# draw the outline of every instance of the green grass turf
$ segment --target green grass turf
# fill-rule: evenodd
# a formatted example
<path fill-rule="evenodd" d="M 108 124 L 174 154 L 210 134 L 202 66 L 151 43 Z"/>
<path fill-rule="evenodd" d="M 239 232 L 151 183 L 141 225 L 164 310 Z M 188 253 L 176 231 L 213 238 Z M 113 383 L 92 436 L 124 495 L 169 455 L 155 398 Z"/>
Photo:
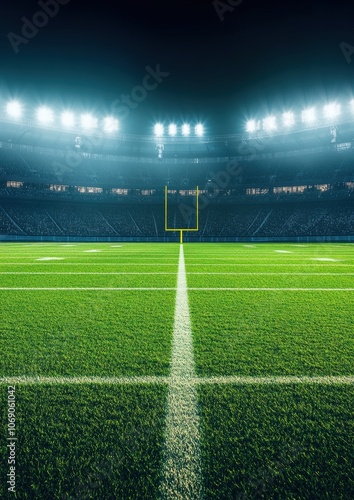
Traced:
<path fill-rule="evenodd" d="M 353 458 L 354 454 L 354 422 L 353 418 L 354 386 L 290 386 L 204 386 L 199 388 L 202 435 L 202 449 L 204 468 L 204 476 L 208 499 L 291 499 L 302 500 L 313 499 L 344 500 L 354 498 Z"/>
<path fill-rule="evenodd" d="M 205 287 L 226 288 L 230 287 L 241 288 L 290 288 L 288 287 L 299 288 L 354 288 L 354 276 L 345 276 L 341 275 L 333 276 L 315 276 L 311 275 L 307 276 L 285 275 L 282 276 L 276 275 L 197 275 L 188 275 L 188 286 L 201 288 Z"/>
<path fill-rule="evenodd" d="M 77 287 L 81 288 L 90 287 L 119 287 L 130 288 L 145 287 L 150 288 L 154 287 L 171 288 L 176 288 L 177 275 L 175 274 L 126 275 L 122 273 L 113 275 L 86 274 L 76 275 L 71 274 L 61 275 L 55 275 L 51 274 L 43 275 L 1 275 L 1 287 L 33 287 L 37 288 L 44 287 Z"/>
<path fill-rule="evenodd" d="M 36 500 L 99 499 L 157 499 L 163 438 L 166 386 L 119 386 L 89 385 L 73 386 L 31 385 L 16 387 L 16 424 L 18 439 L 16 446 L 16 496 L 7 493 L 6 476 L 8 472 L 6 446 L 0 446 L 0 499 L 15 498 Z M 6 424 L 5 405 L 1 405 L 2 425 L 4 438 Z M 7 389 L 1 385 L 1 400 L 7 401 Z"/>
<path fill-rule="evenodd" d="M 0 376 L 20 375 L 71 376 L 167 375 L 169 371 L 173 325 L 175 291 L 116 291 L 110 292 L 92 291 L 0 291 L 1 313 L 0 344 Z"/>
<path fill-rule="evenodd" d="M 353 498 L 352 466 L 353 446 L 353 386 L 253 386 L 199 386 L 204 472 L 208 498 L 329 498 Z M 20 498 L 48 499 L 157 498 L 166 394 L 166 386 L 60 385 L 20 385 L 16 388 L 19 441 L 19 472 L 17 485 Z M 0 339 L 0 376 L 132 376 L 169 375 L 175 300 L 175 291 L 92 292 L 88 291 L 14 291 L 0 291 L 1 314 Z M 189 291 L 197 375 L 353 375 L 354 344 L 352 330 L 353 292 L 229 292 L 216 291 Z M 29 286 L 176 287 L 179 245 L 108 244 L 83 243 L 72 247 L 56 244 L 0 245 L 0 286 Z M 342 276 L 338 273 L 354 273 L 354 245 L 307 244 L 303 246 L 280 244 L 246 246 L 242 244 L 186 244 L 184 248 L 189 287 L 352 287 L 353 276 Z M 228 272 L 335 273 L 339 276 L 232 275 Z M 0 473 L 3 478 L 6 470 L 6 449 L 2 446 L 0 453 Z M 111 272 L 115 275 L 84 275 L 48 274 L 59 273 Z M 63 261 L 41 261 L 37 258 L 63 256 Z M 46 273 L 41 275 L 3 274 L 9 272 Z M 195 273 L 222 272 L 227 274 L 199 276 Z M 330 257 L 337 262 L 312 260 Z M 150 272 L 157 275 L 126 274 Z M 292 253 L 279 253 L 274 250 L 285 250 Z M 99 253 L 85 253 L 97 248 Z M 6 402 L 6 387 L 2 396 Z"/>
<path fill-rule="evenodd" d="M 317 375 L 346 375 L 353 374 L 354 342 L 352 313 L 354 306 L 354 292 L 270 291 L 189 291 L 189 297 L 194 338 L 194 348 L 197 373 L 202 376 L 217 375 Z"/>

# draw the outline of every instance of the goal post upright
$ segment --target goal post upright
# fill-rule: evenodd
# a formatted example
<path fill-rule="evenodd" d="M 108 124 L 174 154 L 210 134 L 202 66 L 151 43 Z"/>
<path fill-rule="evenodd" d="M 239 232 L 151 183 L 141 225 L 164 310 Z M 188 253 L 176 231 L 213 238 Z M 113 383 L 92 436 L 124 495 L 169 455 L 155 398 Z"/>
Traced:
<path fill-rule="evenodd" d="M 199 189 L 197 185 L 196 188 L 196 227 L 194 228 L 169 228 L 168 225 L 168 188 L 166 185 L 164 190 L 165 194 L 164 206 L 165 218 L 164 216 L 165 222 L 165 231 L 168 232 L 179 232 L 180 234 L 180 244 L 183 244 L 183 234 L 184 232 L 188 232 L 199 231 Z"/>

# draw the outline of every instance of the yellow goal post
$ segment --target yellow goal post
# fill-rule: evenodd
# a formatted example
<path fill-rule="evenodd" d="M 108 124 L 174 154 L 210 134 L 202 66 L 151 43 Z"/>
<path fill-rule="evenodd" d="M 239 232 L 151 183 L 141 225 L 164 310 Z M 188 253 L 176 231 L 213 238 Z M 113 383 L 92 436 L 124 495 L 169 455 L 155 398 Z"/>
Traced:
<path fill-rule="evenodd" d="M 196 190 L 196 227 L 194 228 L 169 228 L 168 225 L 168 188 L 166 185 L 164 190 L 165 194 L 165 201 L 164 205 L 165 217 L 165 231 L 168 232 L 179 232 L 180 234 L 180 241 L 181 245 L 183 242 L 183 234 L 184 232 L 188 232 L 199 231 L 199 189 L 197 185 Z"/>

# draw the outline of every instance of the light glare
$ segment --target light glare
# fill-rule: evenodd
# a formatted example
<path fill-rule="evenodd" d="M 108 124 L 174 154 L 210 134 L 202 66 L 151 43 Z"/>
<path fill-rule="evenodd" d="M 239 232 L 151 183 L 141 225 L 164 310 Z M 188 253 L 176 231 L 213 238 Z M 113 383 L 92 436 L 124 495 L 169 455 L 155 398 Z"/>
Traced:
<path fill-rule="evenodd" d="M 73 127 L 75 122 L 73 113 L 68 111 L 64 111 L 61 115 L 61 122 L 64 128 L 71 128 Z"/>
<path fill-rule="evenodd" d="M 118 120 L 113 117 L 106 117 L 104 120 L 104 131 L 109 133 L 116 132 L 118 129 Z"/>
<path fill-rule="evenodd" d="M 182 134 L 185 138 L 186 137 L 190 135 L 190 125 L 186 123 L 182 125 Z"/>
<path fill-rule="evenodd" d="M 38 121 L 42 124 L 48 124 L 52 122 L 53 120 L 53 111 L 49 108 L 45 106 L 41 106 L 37 111 L 37 117 Z"/>
<path fill-rule="evenodd" d="M 86 114 L 81 115 L 81 125 L 83 129 L 90 130 L 97 127 L 97 119 L 95 118 L 90 114 L 86 113 Z"/>
<path fill-rule="evenodd" d="M 199 123 L 195 126 L 195 134 L 199 137 L 203 136 L 204 134 L 204 128 L 203 124 Z"/>
<path fill-rule="evenodd" d="M 155 136 L 160 137 L 164 135 L 164 127 L 161 123 L 157 123 L 154 128 Z"/>
<path fill-rule="evenodd" d="M 176 124 L 172 123 L 169 126 L 169 135 L 172 136 L 176 136 L 177 132 L 177 128 Z"/>
<path fill-rule="evenodd" d="M 276 129 L 276 117 L 274 116 L 267 116 L 263 121 L 263 126 L 264 130 L 271 131 Z"/>
<path fill-rule="evenodd" d="M 302 111 L 302 121 L 305 123 L 313 123 L 316 119 L 316 112 L 315 108 L 311 107 L 313 108 L 309 108 Z"/>
<path fill-rule="evenodd" d="M 15 118 L 17 119 L 21 117 L 22 113 L 22 108 L 21 104 L 17 101 L 10 101 L 7 105 L 6 110 L 7 108 L 7 114 L 13 118 Z"/>
<path fill-rule="evenodd" d="M 333 119 L 339 116 L 340 114 L 340 105 L 336 103 L 329 103 L 331 104 L 327 104 L 324 108 L 324 114 L 325 118 L 332 119 Z"/>
<path fill-rule="evenodd" d="M 283 122 L 284 126 L 289 127 L 293 126 L 295 123 L 295 118 L 293 112 L 289 111 L 290 112 L 284 112 L 283 115 Z"/>
<path fill-rule="evenodd" d="M 252 133 L 256 131 L 257 127 L 256 121 L 254 120 L 249 120 L 246 124 L 246 131 L 250 133 Z"/>

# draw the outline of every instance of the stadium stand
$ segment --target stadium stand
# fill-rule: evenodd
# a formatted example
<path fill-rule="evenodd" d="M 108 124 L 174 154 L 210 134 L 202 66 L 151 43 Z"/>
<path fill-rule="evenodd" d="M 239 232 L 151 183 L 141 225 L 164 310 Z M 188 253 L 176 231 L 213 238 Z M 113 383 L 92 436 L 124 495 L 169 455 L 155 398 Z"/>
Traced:
<path fill-rule="evenodd" d="M 130 157 L 21 144 L 0 142 L 0 235 L 36 237 L 43 236 L 61 237 L 162 238 L 172 237 L 164 229 L 164 184 L 169 188 L 169 212 L 168 227 L 195 227 L 196 222 L 194 210 L 185 210 L 195 199 L 195 185 L 201 188 L 199 230 L 189 237 L 199 239 L 205 238 L 327 236 L 349 236 L 354 234 L 354 150 L 349 143 L 342 147 L 322 146 L 308 150 L 292 149 L 258 154 L 254 158 L 239 155 L 233 158 L 195 158 L 193 162 L 188 155 L 162 163 L 148 155 L 135 157 L 133 146 Z M 230 159 L 238 164 L 238 176 L 231 176 L 224 176 Z"/>

